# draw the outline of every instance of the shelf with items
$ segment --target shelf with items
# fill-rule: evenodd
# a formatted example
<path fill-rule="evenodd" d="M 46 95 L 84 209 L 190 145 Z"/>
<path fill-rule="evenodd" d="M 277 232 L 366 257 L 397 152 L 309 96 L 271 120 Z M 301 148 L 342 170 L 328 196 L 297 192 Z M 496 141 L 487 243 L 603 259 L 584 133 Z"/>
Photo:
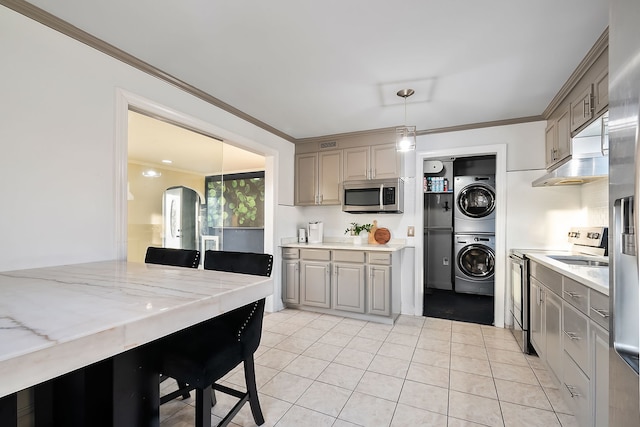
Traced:
<path fill-rule="evenodd" d="M 449 179 L 445 177 L 433 176 L 423 176 L 423 192 L 433 194 L 442 194 L 453 193 L 453 189 L 451 187 Z"/>

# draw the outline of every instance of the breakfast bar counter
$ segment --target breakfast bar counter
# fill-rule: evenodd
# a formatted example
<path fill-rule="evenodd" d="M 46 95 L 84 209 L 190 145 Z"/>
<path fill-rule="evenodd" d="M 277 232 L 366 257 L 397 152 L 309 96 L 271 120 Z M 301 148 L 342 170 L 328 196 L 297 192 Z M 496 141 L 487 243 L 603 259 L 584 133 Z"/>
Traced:
<path fill-rule="evenodd" d="M 0 397 L 9 396 L 16 392 L 90 365 L 125 353 L 165 336 L 272 294 L 273 290 L 272 278 L 267 277 L 119 261 L 98 262 L 23 270 L 0 272 Z"/>

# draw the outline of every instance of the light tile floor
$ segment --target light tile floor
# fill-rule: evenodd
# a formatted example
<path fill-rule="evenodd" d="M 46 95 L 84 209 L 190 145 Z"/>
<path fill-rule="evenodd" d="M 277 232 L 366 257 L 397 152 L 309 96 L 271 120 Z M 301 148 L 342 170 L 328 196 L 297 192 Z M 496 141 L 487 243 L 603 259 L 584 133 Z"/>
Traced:
<path fill-rule="evenodd" d="M 462 427 L 481 426 L 578 426 L 546 370 L 537 357 L 524 355 L 508 330 L 489 326 L 424 317 L 400 316 L 393 326 L 285 308 L 282 312 L 265 314 L 261 345 L 256 354 L 256 373 L 261 405 L 266 421 L 265 426 L 287 427 L 324 426 L 342 427 L 365 426 L 379 427 L 422 426 Z M 161 427 L 193 426 L 194 409 L 192 399 L 172 401 L 161 408 Z M 212 422 L 216 424 L 236 400 L 217 392 L 218 403 L 212 410 Z M 248 403 L 233 420 L 232 426 L 255 426 Z M 243 372 L 239 366 L 221 381 L 236 388 L 244 388 Z M 172 387 L 173 381 L 166 381 L 162 388 Z"/>

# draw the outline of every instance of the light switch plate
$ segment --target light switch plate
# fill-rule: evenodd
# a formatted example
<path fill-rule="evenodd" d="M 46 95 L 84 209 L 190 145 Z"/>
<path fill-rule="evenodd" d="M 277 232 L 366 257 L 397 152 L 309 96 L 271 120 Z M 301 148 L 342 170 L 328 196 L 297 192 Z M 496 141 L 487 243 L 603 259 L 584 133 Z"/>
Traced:
<path fill-rule="evenodd" d="M 415 229 L 414 226 L 408 226 L 407 232 L 407 236 L 410 237 L 414 237 L 415 233 Z"/>

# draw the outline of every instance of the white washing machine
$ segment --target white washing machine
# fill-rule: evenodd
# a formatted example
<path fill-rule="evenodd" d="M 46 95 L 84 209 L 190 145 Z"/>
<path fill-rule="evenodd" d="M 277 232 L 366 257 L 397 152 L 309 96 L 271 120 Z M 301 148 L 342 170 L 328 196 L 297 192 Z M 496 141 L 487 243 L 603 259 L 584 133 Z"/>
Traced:
<path fill-rule="evenodd" d="M 454 290 L 459 293 L 463 293 L 494 296 L 495 252 L 495 236 L 484 234 L 455 234 L 454 239 L 455 273 Z"/>
<path fill-rule="evenodd" d="M 485 175 L 481 176 L 459 176 L 454 178 L 454 233 L 480 233 L 495 234 L 495 176 L 491 175 Z"/>

